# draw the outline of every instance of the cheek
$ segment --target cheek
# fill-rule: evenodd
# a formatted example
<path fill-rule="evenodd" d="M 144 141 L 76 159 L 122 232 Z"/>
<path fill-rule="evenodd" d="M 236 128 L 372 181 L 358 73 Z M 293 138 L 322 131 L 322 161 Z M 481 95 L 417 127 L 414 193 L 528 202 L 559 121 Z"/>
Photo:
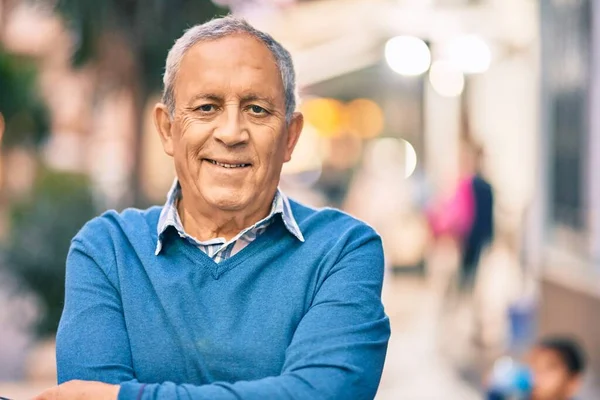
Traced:
<path fill-rule="evenodd" d="M 253 136 L 254 140 L 253 140 L 257 155 L 260 158 L 261 164 L 266 165 L 270 167 L 282 161 L 285 155 L 285 137 L 284 133 L 274 127 L 261 127 L 261 130 L 256 130 Z"/>
<path fill-rule="evenodd" d="M 193 117 L 188 114 L 185 114 L 179 118 L 179 128 L 183 135 L 184 134 L 191 129 L 193 129 L 194 125 L 198 125 L 198 123 L 197 119 Z"/>
<path fill-rule="evenodd" d="M 176 157 L 181 160 L 186 159 L 189 161 L 198 159 L 200 153 L 210 134 L 210 130 L 208 126 L 190 118 L 183 118 L 180 124 L 179 134 L 175 143 L 175 149 Z"/>
<path fill-rule="evenodd" d="M 557 391 L 564 383 L 564 377 L 560 373 L 552 371 L 546 371 L 548 372 L 539 373 L 536 377 L 536 386 L 545 393 L 553 393 Z"/>

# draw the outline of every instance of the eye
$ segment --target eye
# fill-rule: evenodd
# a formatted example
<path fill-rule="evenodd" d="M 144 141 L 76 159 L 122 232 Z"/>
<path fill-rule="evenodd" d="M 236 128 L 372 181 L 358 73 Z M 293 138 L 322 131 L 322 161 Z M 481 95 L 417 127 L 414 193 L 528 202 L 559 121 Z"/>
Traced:
<path fill-rule="evenodd" d="M 205 104 L 200 106 L 195 109 L 196 111 L 200 111 L 205 113 L 209 113 L 215 111 L 216 107 L 212 104 Z"/>
<path fill-rule="evenodd" d="M 254 114 L 257 115 L 264 115 L 268 114 L 267 110 L 257 105 L 252 105 L 247 108 Z"/>

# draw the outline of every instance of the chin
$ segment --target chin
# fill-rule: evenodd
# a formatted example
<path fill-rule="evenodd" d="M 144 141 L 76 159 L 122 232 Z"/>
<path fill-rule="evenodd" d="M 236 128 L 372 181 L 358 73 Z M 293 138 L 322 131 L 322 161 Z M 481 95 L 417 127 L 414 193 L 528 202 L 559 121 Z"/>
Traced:
<path fill-rule="evenodd" d="M 247 207 L 250 202 L 248 200 L 250 196 L 245 195 L 241 190 L 211 190 L 209 194 L 204 198 L 209 202 L 212 207 L 225 211 L 237 211 L 242 210 Z"/>

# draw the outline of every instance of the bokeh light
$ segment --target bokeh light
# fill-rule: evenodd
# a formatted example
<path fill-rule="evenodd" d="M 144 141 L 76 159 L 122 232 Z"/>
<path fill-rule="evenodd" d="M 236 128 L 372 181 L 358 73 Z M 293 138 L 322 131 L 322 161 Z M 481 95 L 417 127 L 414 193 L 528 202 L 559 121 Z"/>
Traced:
<path fill-rule="evenodd" d="M 464 89 L 465 82 L 463 72 L 452 62 L 443 60 L 439 60 L 432 63 L 429 73 L 429 80 L 432 86 L 437 93 L 444 97 L 453 97 L 460 96 Z"/>
<path fill-rule="evenodd" d="M 344 107 L 343 103 L 337 100 L 328 98 L 317 98 L 308 100 L 302 104 L 301 109 L 307 122 L 315 128 L 322 137 L 334 137 L 339 136 L 343 131 L 344 121 Z"/>
<path fill-rule="evenodd" d="M 462 70 L 465 74 L 473 74 L 486 72 L 489 68 L 491 63 L 491 51 L 487 43 L 480 37 L 473 35 L 464 35 L 456 38 L 449 43 L 446 51 L 450 60 Z"/>
<path fill-rule="evenodd" d="M 417 155 L 416 151 L 410 142 L 401 138 L 400 141 L 404 151 L 404 168 L 405 178 L 409 178 L 413 174 L 416 169 L 417 165 Z"/>
<path fill-rule="evenodd" d="M 384 114 L 378 104 L 371 100 L 360 98 L 352 101 L 345 106 L 345 120 L 348 130 L 362 138 L 367 139 L 378 136 L 382 131 L 384 127 Z"/>
<path fill-rule="evenodd" d="M 411 36 L 399 36 L 389 39 L 385 46 L 385 57 L 390 68 L 399 74 L 407 76 L 416 76 L 425 73 L 429 68 L 431 61 L 431 53 L 428 46 L 422 39 Z"/>
<path fill-rule="evenodd" d="M 329 98 L 313 98 L 305 101 L 301 106 L 301 110 L 304 114 L 306 123 L 320 136 L 326 138 L 332 138 L 350 134 L 363 139 L 370 139 L 376 137 L 383 131 L 384 125 L 384 114 L 380 106 L 372 100 L 364 98 L 360 98 L 353 100 L 346 104 L 338 100 Z"/>
<path fill-rule="evenodd" d="M 391 174 L 397 175 L 398 178 L 403 179 L 409 178 L 413 174 L 416 169 L 417 163 L 417 155 L 415 150 L 411 143 L 404 139 L 400 139 L 389 137 L 380 138 L 370 142 L 365 161 L 366 166 L 370 173 L 374 175 Z"/>

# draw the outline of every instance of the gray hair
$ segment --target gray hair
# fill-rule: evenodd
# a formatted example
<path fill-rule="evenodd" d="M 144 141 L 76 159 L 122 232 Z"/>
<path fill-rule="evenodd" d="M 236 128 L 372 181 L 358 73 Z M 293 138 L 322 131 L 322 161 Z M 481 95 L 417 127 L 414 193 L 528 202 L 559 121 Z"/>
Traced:
<path fill-rule="evenodd" d="M 175 102 L 174 85 L 181 62 L 185 54 L 191 47 L 200 42 L 214 40 L 236 34 L 247 34 L 259 40 L 265 44 L 274 57 L 281 74 L 285 97 L 285 113 L 287 122 L 291 121 L 292 116 L 296 108 L 296 92 L 295 71 L 290 53 L 270 35 L 256 29 L 243 19 L 232 16 L 226 16 L 221 18 L 217 18 L 203 24 L 196 25 L 186 31 L 175 43 L 168 53 L 163 81 L 164 87 L 162 101 L 167 107 L 172 118 L 175 112 Z"/>

